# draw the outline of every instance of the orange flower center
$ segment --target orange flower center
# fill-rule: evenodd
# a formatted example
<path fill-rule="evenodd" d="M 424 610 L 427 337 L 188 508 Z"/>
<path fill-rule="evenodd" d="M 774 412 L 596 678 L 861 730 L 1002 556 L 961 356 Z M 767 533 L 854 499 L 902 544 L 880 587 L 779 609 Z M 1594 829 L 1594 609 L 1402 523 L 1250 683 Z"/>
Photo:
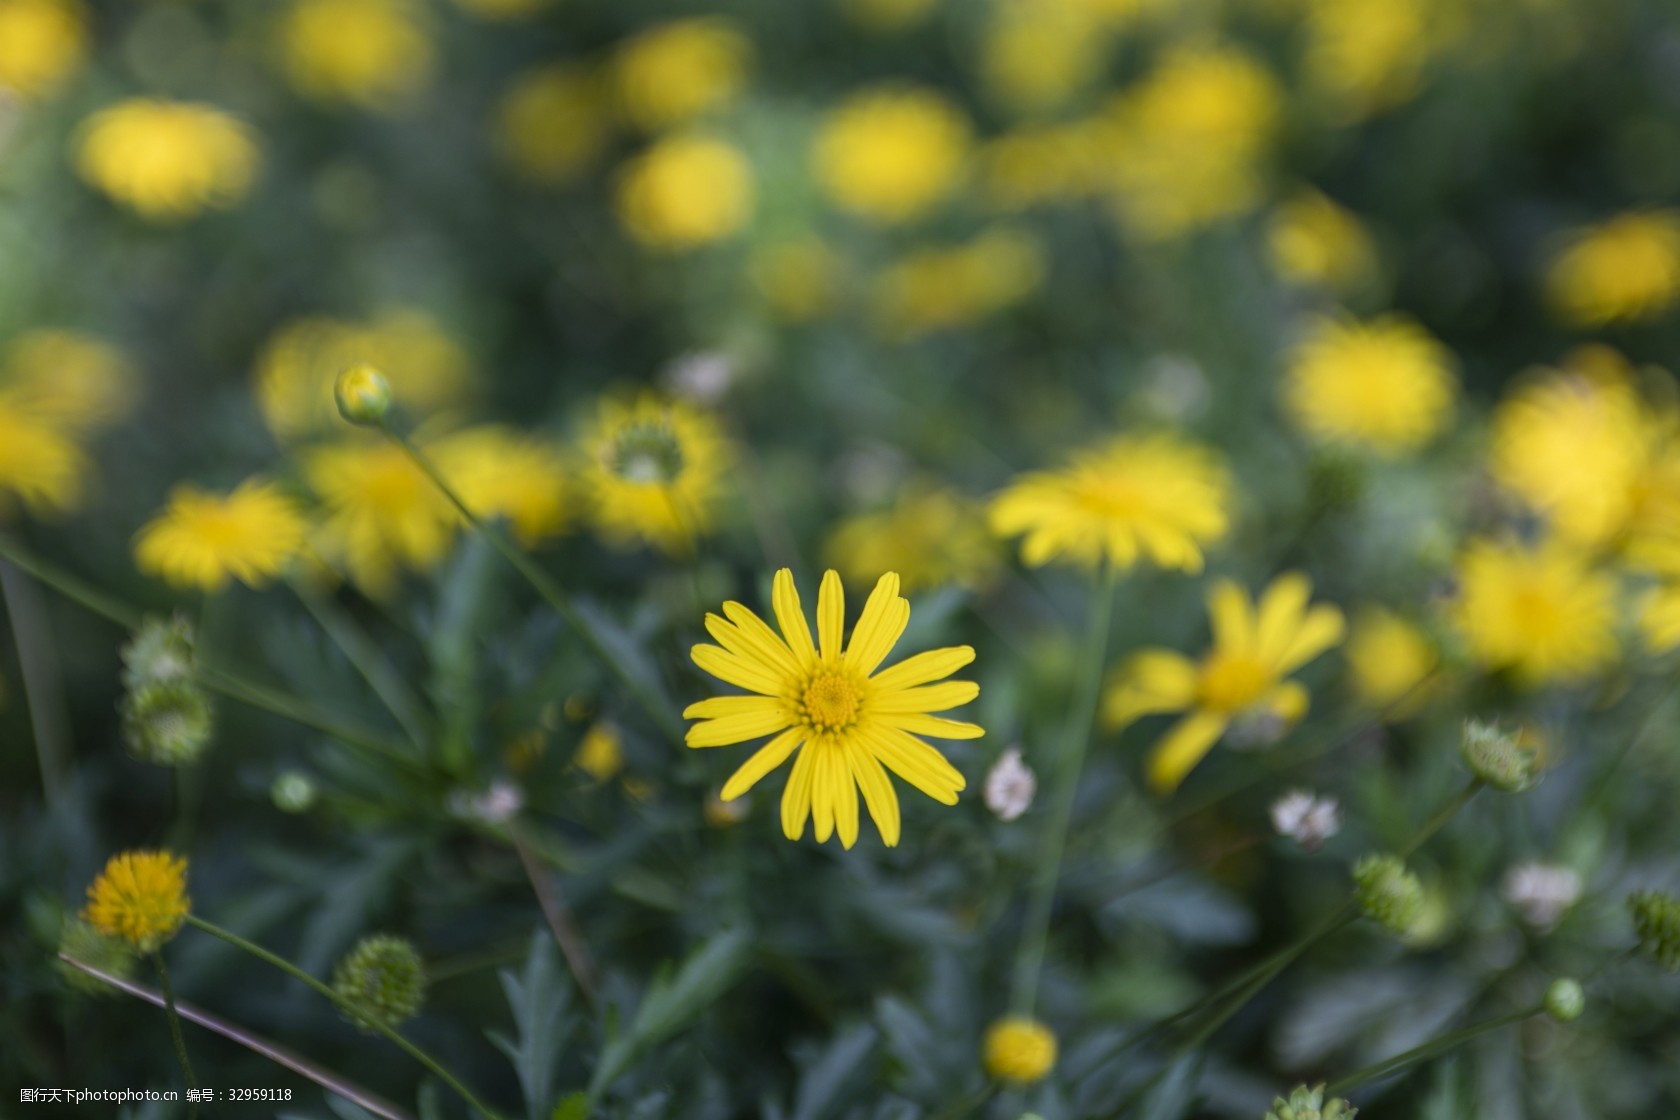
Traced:
<path fill-rule="evenodd" d="M 856 722 L 861 700 L 857 686 L 849 676 L 835 672 L 818 672 L 807 685 L 802 695 L 802 708 L 807 721 L 819 731 L 840 731 Z"/>

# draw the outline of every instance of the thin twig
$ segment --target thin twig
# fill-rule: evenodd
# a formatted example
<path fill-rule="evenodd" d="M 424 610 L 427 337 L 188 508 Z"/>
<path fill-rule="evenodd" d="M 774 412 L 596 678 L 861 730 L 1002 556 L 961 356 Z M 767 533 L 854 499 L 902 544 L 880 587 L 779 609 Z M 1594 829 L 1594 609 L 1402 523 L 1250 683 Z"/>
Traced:
<path fill-rule="evenodd" d="M 578 930 L 558 889 L 526 842 L 516 820 L 507 824 L 507 834 L 519 858 L 557 944 L 580 990 L 592 1008 L 599 1002 L 592 958 L 586 943 Z"/>

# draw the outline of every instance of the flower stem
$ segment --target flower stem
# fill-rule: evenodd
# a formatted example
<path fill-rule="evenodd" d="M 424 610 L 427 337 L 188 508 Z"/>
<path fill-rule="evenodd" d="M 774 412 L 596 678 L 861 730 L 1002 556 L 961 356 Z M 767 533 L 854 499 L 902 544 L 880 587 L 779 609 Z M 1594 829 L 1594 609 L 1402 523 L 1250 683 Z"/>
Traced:
<path fill-rule="evenodd" d="M 186 919 L 187 923 L 240 949 L 304 983 L 336 1005 L 342 1007 L 345 1002 L 333 989 L 292 963 L 260 946 L 190 913 Z M 488 1120 L 503 1120 L 500 1115 L 485 1105 L 458 1079 L 434 1058 L 388 1025 L 375 1020 L 370 1023 L 376 1031 L 398 1046 L 446 1084 L 472 1108 Z"/>
<path fill-rule="evenodd" d="M 430 459 L 408 438 L 391 427 L 388 422 L 381 421 L 379 428 L 431 481 L 474 531 L 490 542 L 503 557 L 590 647 L 592 651 L 620 680 L 659 727 L 679 743 L 684 739 L 682 723 L 669 708 L 658 700 L 615 653 L 559 585 L 535 561 L 497 526 L 486 523 L 471 510 Z"/>
<path fill-rule="evenodd" d="M 71 742 L 67 725 L 66 706 L 57 656 L 38 590 L 18 574 L 22 566 L 0 561 L 0 593 L 12 631 L 46 802 L 56 808 L 69 786 L 71 768 Z"/>
<path fill-rule="evenodd" d="M 299 600 L 363 678 L 415 746 L 423 750 L 426 742 L 424 712 L 422 704 L 382 652 L 337 604 L 301 581 L 294 580 L 291 585 Z"/>
<path fill-rule="evenodd" d="M 1336 1095 L 1364 1082 L 1375 1079 L 1452 1050 L 1474 1038 L 1528 1018 L 1543 1011 L 1544 1005 L 1538 1004 L 1473 1025 L 1429 1041 L 1402 1053 L 1363 1068 L 1329 1085 L 1325 1090 L 1328 1095 Z"/>
<path fill-rule="evenodd" d="M 177 1057 L 182 1068 L 190 1094 L 187 1113 L 189 1120 L 196 1117 L 198 1109 L 196 1100 L 198 1085 L 186 1049 L 180 1025 L 180 1016 L 176 1006 L 168 973 L 161 951 L 153 951 L 152 956 L 159 978 L 172 1038 Z"/>
<path fill-rule="evenodd" d="M 1015 1014 L 1030 1016 L 1035 1006 L 1067 833 L 1072 816 L 1085 757 L 1090 741 L 1103 671 L 1118 574 L 1110 565 L 1101 577 L 1091 614 L 1082 661 L 1083 672 L 1057 757 L 1056 786 L 1029 895 L 1023 940 L 1015 964 L 1010 1005 Z"/>

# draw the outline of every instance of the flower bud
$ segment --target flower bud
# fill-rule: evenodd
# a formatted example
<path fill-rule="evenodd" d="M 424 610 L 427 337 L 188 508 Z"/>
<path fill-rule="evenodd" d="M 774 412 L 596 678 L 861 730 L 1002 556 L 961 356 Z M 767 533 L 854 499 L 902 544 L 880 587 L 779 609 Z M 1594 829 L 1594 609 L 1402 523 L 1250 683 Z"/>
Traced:
<path fill-rule="evenodd" d="M 1465 722 L 1461 742 L 1461 754 L 1466 764 L 1476 777 L 1494 788 L 1508 792 L 1520 792 L 1532 787 L 1538 779 L 1538 756 L 1536 751 L 1522 744 L 1519 731 L 1502 729 L 1498 724 L 1472 719 Z"/>
<path fill-rule="evenodd" d="M 1353 1120 L 1358 1111 L 1346 1100 L 1339 1097 L 1324 1101 L 1324 1084 L 1313 1087 L 1299 1086 L 1291 1092 L 1287 1099 L 1280 1097 L 1275 1099 L 1272 1108 L 1264 1115 L 1263 1120 Z"/>
<path fill-rule="evenodd" d="M 1585 995 L 1581 984 L 1573 978 L 1564 977 L 1554 980 L 1548 987 L 1544 996 L 1544 1007 L 1549 1016 L 1557 1022 L 1572 1022 L 1580 1017 L 1585 1007 Z"/>
<path fill-rule="evenodd" d="M 1680 898 L 1661 892 L 1648 890 L 1635 893 L 1628 900 L 1636 934 L 1639 939 L 1639 949 L 1666 969 L 1680 972 Z"/>
<path fill-rule="evenodd" d="M 66 916 L 61 929 L 58 952 L 118 978 L 127 978 L 133 971 L 135 956 L 129 945 L 120 938 L 103 933 L 84 920 Z M 60 976 L 69 987 L 85 994 L 96 996 L 109 996 L 118 993 L 116 989 L 61 959 L 55 964 Z"/>
<path fill-rule="evenodd" d="M 313 806 L 319 793 L 316 784 L 308 774 L 295 770 L 289 770 L 278 774 L 271 785 L 270 793 L 273 804 L 283 812 L 297 814 L 305 812 Z"/>
<path fill-rule="evenodd" d="M 188 678 L 143 683 L 127 692 L 119 706 L 123 736 L 130 753 L 139 760 L 163 766 L 181 766 L 195 761 L 210 742 L 214 729 L 214 712 L 209 698 L 197 684 Z"/>
<path fill-rule="evenodd" d="M 1360 858 L 1351 871 L 1355 882 L 1357 903 L 1362 913 L 1397 934 L 1404 934 L 1423 910 L 1425 894 L 1421 881 L 1398 856 L 1373 853 Z"/>
<path fill-rule="evenodd" d="M 125 687 L 132 689 L 146 683 L 181 680 L 191 676 L 194 662 L 195 636 L 192 624 L 182 617 L 176 616 L 168 619 L 147 617 L 120 652 L 124 665 L 122 678 Z"/>
<path fill-rule="evenodd" d="M 368 363 L 357 363 L 340 372 L 334 387 L 335 399 L 340 414 L 349 423 L 361 426 L 377 426 L 385 417 L 390 409 L 391 395 L 388 381 L 378 369 Z"/>
<path fill-rule="evenodd" d="M 416 1014 L 424 999 L 425 976 L 423 963 L 415 947 L 407 940 L 389 935 L 374 935 L 362 938 L 340 962 L 334 972 L 333 989 L 341 1001 L 340 1009 L 345 1018 L 366 1033 L 374 1033 L 376 1024 L 394 1028 Z"/>
<path fill-rule="evenodd" d="M 983 1044 L 983 1064 L 988 1076 L 1019 1084 L 1026 1084 L 1042 1080 L 1053 1068 L 1057 1057 L 1057 1040 L 1046 1025 L 1031 1018 L 1011 1016 L 996 1020 L 987 1031 Z"/>

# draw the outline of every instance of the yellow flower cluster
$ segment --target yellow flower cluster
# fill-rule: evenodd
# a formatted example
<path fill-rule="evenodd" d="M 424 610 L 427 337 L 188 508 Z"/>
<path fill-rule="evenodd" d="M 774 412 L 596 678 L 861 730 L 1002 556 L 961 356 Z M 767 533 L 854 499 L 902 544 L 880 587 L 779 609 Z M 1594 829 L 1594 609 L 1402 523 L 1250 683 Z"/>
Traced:
<path fill-rule="evenodd" d="M 242 200 L 254 182 L 259 162 L 259 149 L 253 132 L 235 117 L 205 104 L 137 97 L 103 109 L 82 124 L 77 139 L 77 168 L 84 179 L 120 204 L 153 222 L 181 221 L 209 209 L 228 209 Z"/>

